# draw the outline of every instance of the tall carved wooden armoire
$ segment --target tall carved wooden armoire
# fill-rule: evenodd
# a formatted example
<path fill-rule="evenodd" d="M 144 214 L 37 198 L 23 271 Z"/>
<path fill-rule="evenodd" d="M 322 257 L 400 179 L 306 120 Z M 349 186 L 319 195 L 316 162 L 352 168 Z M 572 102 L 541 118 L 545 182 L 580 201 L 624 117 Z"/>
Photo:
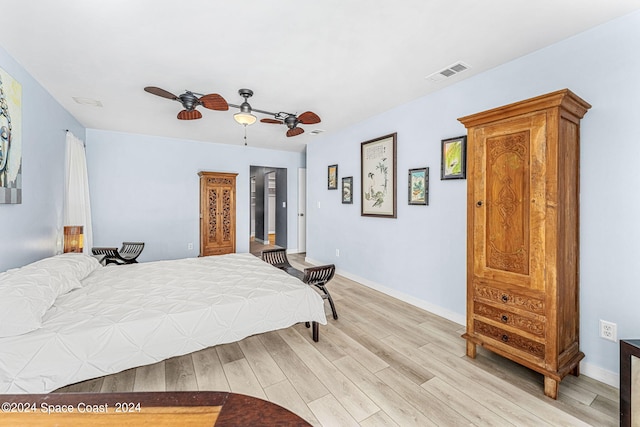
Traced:
<path fill-rule="evenodd" d="M 568 374 L 579 375 L 579 362 L 584 356 L 579 347 L 579 138 L 580 120 L 591 106 L 567 89 L 458 119 L 468 129 L 467 154 L 468 198 L 467 275 L 467 331 L 463 336 L 467 341 L 467 356 L 474 358 L 479 345 L 543 374 L 545 395 L 556 399 L 560 380 Z"/>
<path fill-rule="evenodd" d="M 236 173 L 200 172 L 200 256 L 218 255 L 236 252 Z"/>

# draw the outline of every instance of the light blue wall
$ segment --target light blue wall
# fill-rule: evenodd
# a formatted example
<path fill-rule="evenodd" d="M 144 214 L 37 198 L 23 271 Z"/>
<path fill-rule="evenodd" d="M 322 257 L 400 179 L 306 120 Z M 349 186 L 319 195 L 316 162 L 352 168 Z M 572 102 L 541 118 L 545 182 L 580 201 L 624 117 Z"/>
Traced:
<path fill-rule="evenodd" d="M 251 165 L 288 168 L 287 181 L 288 215 L 288 248 L 294 251 L 297 246 L 297 169 L 304 166 L 304 155 L 300 153 L 260 149 L 250 147 L 147 136 L 87 129 L 87 155 L 94 233 L 94 246 L 119 246 L 122 241 L 143 241 L 147 244 L 139 259 L 144 261 L 198 256 L 199 250 L 199 171 L 210 171 L 238 173 L 236 186 L 237 192 L 236 205 L 237 223 L 236 232 L 238 252 L 249 252 L 250 216 L 249 174 Z M 188 250 L 188 243 L 193 243 L 193 250 Z"/>
<path fill-rule="evenodd" d="M 582 121 L 581 183 L 581 292 L 581 347 L 586 356 L 582 371 L 614 385 L 619 371 L 618 345 L 598 337 L 599 318 L 617 323 L 619 338 L 636 338 L 640 336 L 640 263 L 637 258 L 640 253 L 640 199 L 637 192 L 640 187 L 640 144 L 637 128 L 640 104 L 640 13 L 634 13 L 469 79 L 337 133 L 316 138 L 308 147 L 308 233 L 307 258 L 317 262 L 334 262 L 342 272 L 428 307 L 455 320 L 464 321 L 466 268 L 466 180 L 440 181 L 440 140 L 466 134 L 465 128 L 456 120 L 460 117 L 564 88 L 570 89 L 594 106 Z M 392 132 L 398 132 L 398 219 L 360 217 L 360 143 Z M 422 166 L 430 166 L 430 206 L 407 206 L 407 170 Z M 339 191 L 326 190 L 326 166 L 338 163 L 340 177 L 354 175 L 354 205 L 341 205 Z M 335 256 L 335 249 L 340 249 L 340 257 Z"/>
<path fill-rule="evenodd" d="M 19 266 L 55 254 L 58 238 L 61 234 L 64 187 L 65 143 L 65 130 L 69 128 L 77 137 L 84 139 L 85 129 L 44 90 L 5 50 L 0 47 L 0 66 L 22 85 L 22 204 L 0 204 L 0 271 Z"/>

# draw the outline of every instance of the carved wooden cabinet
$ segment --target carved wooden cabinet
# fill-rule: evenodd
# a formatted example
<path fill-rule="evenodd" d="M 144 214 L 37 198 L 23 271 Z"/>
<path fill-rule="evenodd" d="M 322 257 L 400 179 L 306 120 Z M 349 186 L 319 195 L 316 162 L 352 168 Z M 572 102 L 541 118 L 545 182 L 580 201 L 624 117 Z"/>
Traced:
<path fill-rule="evenodd" d="M 458 119 L 468 130 L 467 153 L 468 198 L 467 275 L 467 330 L 463 336 L 467 341 L 467 356 L 476 357 L 476 345 L 480 345 L 544 375 L 544 393 L 556 399 L 560 380 L 569 373 L 579 375 L 579 362 L 584 356 L 579 347 L 579 142 L 580 120 L 591 106 L 568 90 L 563 90 Z"/>
<path fill-rule="evenodd" d="M 217 255 L 236 252 L 236 173 L 200 172 L 200 256 Z"/>

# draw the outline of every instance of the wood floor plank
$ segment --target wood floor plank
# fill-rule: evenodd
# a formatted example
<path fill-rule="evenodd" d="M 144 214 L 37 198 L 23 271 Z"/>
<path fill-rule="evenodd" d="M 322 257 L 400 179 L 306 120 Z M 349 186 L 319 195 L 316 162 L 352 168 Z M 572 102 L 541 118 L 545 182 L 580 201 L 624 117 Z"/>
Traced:
<path fill-rule="evenodd" d="M 528 426 L 534 426 L 549 425 L 532 413 L 523 409 L 513 401 L 501 399 L 497 392 L 505 388 L 509 389 L 509 384 L 499 379 L 488 376 L 469 374 L 464 361 L 461 357 L 450 355 L 444 360 L 435 358 L 433 354 L 447 353 L 433 344 L 429 344 L 417 350 L 405 345 L 401 341 L 390 338 L 384 338 L 387 342 L 403 351 L 409 357 L 421 364 L 429 366 L 436 376 L 457 388 L 471 399 L 485 406 L 490 407 L 503 418 L 515 425 Z M 435 353 L 430 351 L 435 348 Z"/>
<path fill-rule="evenodd" d="M 564 392 L 567 385 L 565 381 L 571 382 L 576 377 L 568 376 L 562 381 L 559 390 L 559 395 L 557 400 L 546 399 L 542 393 L 543 387 L 543 376 L 510 360 L 480 348 L 476 359 L 464 358 L 467 362 L 471 364 L 494 377 L 500 378 L 516 386 L 519 390 L 527 392 L 531 396 L 538 400 L 542 400 L 547 404 L 555 407 L 562 411 L 574 416 L 589 424 L 601 427 L 617 425 L 618 414 L 617 409 L 615 411 L 607 410 L 607 406 L 598 409 L 582 404 L 570 397 Z"/>
<path fill-rule="evenodd" d="M 242 351 L 237 342 L 233 343 L 219 345 L 215 347 L 218 354 L 220 360 L 223 365 L 227 363 L 242 359 L 245 357 Z"/>
<path fill-rule="evenodd" d="M 132 392 L 134 388 L 135 378 L 136 374 L 135 369 L 129 369 L 119 373 L 105 377 L 104 376 L 104 381 L 99 392 L 104 393 L 127 392 Z"/>
<path fill-rule="evenodd" d="M 296 332 L 291 329 L 277 331 L 287 342 L 309 368 L 313 369 L 317 377 L 332 394 L 351 415 L 355 420 L 360 421 L 365 419 L 380 409 L 371 399 L 356 386 L 333 364 L 323 356 L 309 343 Z"/>
<path fill-rule="evenodd" d="M 166 391 L 165 362 L 163 361 L 157 363 L 136 368 L 134 387 L 133 391 L 137 392 L 150 391 L 160 391 L 158 392 Z"/>
<path fill-rule="evenodd" d="M 328 327 L 323 328 L 323 334 L 322 332 L 323 341 L 325 340 L 333 342 L 336 346 L 344 350 L 343 354 L 353 357 L 365 366 L 369 371 L 374 373 L 388 367 L 388 363 L 373 353 L 367 348 L 352 338 L 333 324 L 329 324 Z"/>
<path fill-rule="evenodd" d="M 329 394 L 328 390 L 317 377 L 311 368 L 307 366 L 286 342 L 276 331 L 260 335 L 261 341 L 303 400 L 307 403 Z"/>
<path fill-rule="evenodd" d="M 186 355 L 170 358 L 165 361 L 165 382 L 167 391 L 198 391 L 198 386 L 191 354 Z"/>
<path fill-rule="evenodd" d="M 243 394 L 263 399 L 267 399 L 266 395 L 258 380 L 246 359 L 235 360 L 235 361 L 223 364 L 223 369 L 228 380 L 232 392 Z"/>
<path fill-rule="evenodd" d="M 60 392 L 64 392 L 91 393 L 95 393 L 100 392 L 104 381 L 104 376 L 99 378 L 93 379 L 82 382 L 77 383 L 61 388 L 56 391 Z"/>
<path fill-rule="evenodd" d="M 619 401 L 619 390 L 616 388 L 593 379 L 584 375 L 577 376 L 570 375 L 564 378 L 562 382 L 570 383 L 595 393 L 607 399 L 614 401 Z"/>
<path fill-rule="evenodd" d="M 231 391 L 215 347 L 211 347 L 192 353 L 193 364 L 198 384 L 198 390 L 203 391 Z"/>
<path fill-rule="evenodd" d="M 304 324 L 300 323 L 292 327 L 297 330 L 299 334 L 309 342 L 329 360 L 332 361 L 337 360 L 347 355 L 344 348 L 343 350 L 331 340 L 327 339 L 321 339 L 317 342 L 313 342 L 312 336 L 309 332 L 309 330 Z M 323 338 L 326 332 L 334 326 L 332 326 L 333 319 L 329 320 L 327 325 L 320 325 L 320 334 Z"/>
<path fill-rule="evenodd" d="M 308 405 L 317 419 L 321 424 L 323 426 L 329 427 L 333 426 L 340 427 L 358 427 L 359 423 L 351 415 L 340 403 L 333 395 L 329 394 L 311 402 Z"/>
<path fill-rule="evenodd" d="M 311 410 L 304 401 L 293 386 L 287 379 L 271 385 L 264 389 L 266 395 L 269 401 L 277 404 L 295 413 L 313 425 L 319 425 L 319 422 L 316 418 Z"/>
<path fill-rule="evenodd" d="M 555 408 L 544 401 L 534 398 L 528 393 L 509 382 L 481 370 L 475 369 L 473 364 L 469 363 L 469 358 L 456 356 L 442 357 L 442 350 L 433 345 L 429 344 L 420 349 L 427 354 L 429 360 L 436 359 L 438 363 L 429 362 L 438 377 L 459 388 L 466 394 L 498 413 L 509 421 L 517 425 L 528 425 L 532 426 L 549 425 L 561 425 L 582 426 L 589 425 L 580 420 Z M 418 352 L 415 357 L 420 357 Z"/>
<path fill-rule="evenodd" d="M 342 372 L 349 379 L 372 400 L 376 405 L 400 424 L 404 426 L 438 426 L 420 411 L 409 403 L 404 399 L 382 380 L 348 355 L 334 363 Z"/>
<path fill-rule="evenodd" d="M 387 368 L 376 373 L 377 376 L 400 395 L 405 400 L 419 410 L 433 422 L 439 426 L 459 426 L 468 424 L 471 421 L 463 417 L 463 416 L 448 405 L 448 401 L 442 401 L 422 387 L 405 378 L 401 373 L 391 368 Z"/>
<path fill-rule="evenodd" d="M 261 342 L 258 336 L 252 336 L 243 340 L 238 343 L 258 380 L 263 388 L 286 380 L 286 376 L 282 371 Z"/>
<path fill-rule="evenodd" d="M 360 425 L 362 427 L 401 427 L 388 415 L 382 411 L 378 411 L 378 412 L 369 417 L 361 422 Z"/>
<path fill-rule="evenodd" d="M 500 415 L 479 402 L 468 397 L 469 396 L 439 377 L 435 377 L 421 386 L 440 401 L 446 401 L 448 405 L 475 426 L 482 427 L 494 427 L 496 426 L 507 427 L 511 426 L 520 427 L 520 424 L 514 424 L 501 417 Z"/>
<path fill-rule="evenodd" d="M 351 336 L 355 340 L 367 348 L 378 357 L 383 360 L 390 366 L 400 372 L 406 377 L 418 385 L 419 385 L 433 378 L 434 374 L 423 366 L 408 358 L 401 352 L 392 346 L 385 343 L 384 338 L 380 339 L 365 332 L 361 329 L 355 328 L 351 325 L 340 325 L 340 328 Z"/>

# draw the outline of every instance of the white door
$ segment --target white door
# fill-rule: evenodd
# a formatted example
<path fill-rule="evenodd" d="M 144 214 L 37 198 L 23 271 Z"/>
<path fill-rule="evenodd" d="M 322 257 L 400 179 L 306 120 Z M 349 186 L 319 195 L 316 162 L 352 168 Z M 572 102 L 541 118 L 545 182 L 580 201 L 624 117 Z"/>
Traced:
<path fill-rule="evenodd" d="M 306 168 L 299 168 L 298 171 L 298 252 L 306 252 Z"/>

